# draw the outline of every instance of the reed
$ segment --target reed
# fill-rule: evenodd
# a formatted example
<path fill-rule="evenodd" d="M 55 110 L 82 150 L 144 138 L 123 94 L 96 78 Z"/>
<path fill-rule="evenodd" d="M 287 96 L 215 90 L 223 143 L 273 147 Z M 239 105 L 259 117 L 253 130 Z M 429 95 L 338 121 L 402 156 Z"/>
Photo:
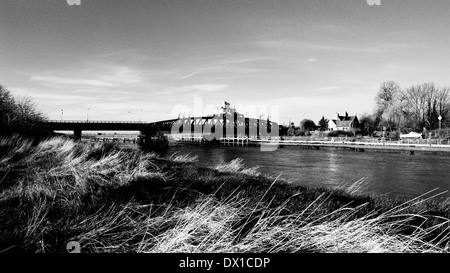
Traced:
<path fill-rule="evenodd" d="M 434 191 L 410 200 L 394 200 L 383 197 L 362 195 L 360 189 L 365 186 L 363 180 L 334 189 L 314 188 L 289 183 L 280 177 L 268 178 L 251 168 L 246 168 L 241 159 L 208 168 L 202 168 L 193 164 L 195 157 L 177 154 L 165 159 L 153 154 L 101 144 L 76 142 L 60 138 L 51 138 L 34 145 L 25 139 L 16 138 L 0 139 L 0 149 L 7 152 L 0 156 L 0 252 L 66 252 L 66 242 L 74 240 L 80 242 L 83 252 L 319 252 L 449 252 L 450 202 L 436 199 Z"/>

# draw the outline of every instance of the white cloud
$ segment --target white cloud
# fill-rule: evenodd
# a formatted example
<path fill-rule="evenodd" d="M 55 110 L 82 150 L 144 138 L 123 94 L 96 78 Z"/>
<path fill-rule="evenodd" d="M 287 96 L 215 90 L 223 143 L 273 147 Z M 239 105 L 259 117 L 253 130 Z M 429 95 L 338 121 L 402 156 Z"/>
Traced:
<path fill-rule="evenodd" d="M 228 58 L 211 63 L 210 62 L 196 66 L 193 70 L 191 65 L 189 68 L 189 70 L 179 73 L 174 77 L 178 80 L 184 80 L 192 78 L 196 76 L 211 77 L 218 78 L 232 78 L 246 76 L 253 74 L 259 73 L 264 70 L 261 65 L 254 63 L 265 61 L 272 61 L 275 59 L 271 57 L 251 57 L 247 58 Z"/>
<path fill-rule="evenodd" d="M 33 76 L 30 80 L 34 82 L 38 82 L 46 86 L 53 87 L 66 87 L 71 85 L 74 86 L 85 86 L 106 87 L 113 87 L 116 85 L 111 83 L 104 81 L 94 79 L 82 78 L 72 78 L 57 76 Z"/>
<path fill-rule="evenodd" d="M 188 79 L 197 75 L 203 73 L 203 71 L 198 71 L 189 73 L 185 74 L 182 74 L 178 76 L 177 77 L 178 80 L 181 80 Z"/>
<path fill-rule="evenodd" d="M 183 87 L 182 90 L 185 91 L 193 91 L 208 92 L 212 92 L 221 91 L 226 89 L 230 86 L 229 85 L 221 84 L 217 84 L 208 83 L 204 84 L 197 84 Z"/>
<path fill-rule="evenodd" d="M 269 49 L 286 50 L 313 50 L 334 51 L 364 53 L 383 53 L 402 50 L 407 49 L 413 47 L 413 46 L 409 44 L 399 43 L 383 44 L 366 46 L 358 46 L 348 45 L 344 43 L 339 44 L 335 43 L 312 42 L 308 42 L 296 40 L 273 39 L 271 40 L 265 40 L 257 41 L 256 44 L 258 46 Z"/>
<path fill-rule="evenodd" d="M 317 88 L 317 91 L 329 91 L 341 89 L 341 87 L 339 86 L 327 86 L 323 87 Z"/>
<path fill-rule="evenodd" d="M 82 87 L 89 88 L 95 87 L 99 88 L 110 87 L 120 87 L 128 85 L 141 83 L 143 81 L 139 71 L 135 70 L 131 67 L 115 65 L 107 65 L 91 64 L 91 67 L 83 67 L 77 70 L 73 69 L 48 72 L 40 75 L 31 77 L 30 81 L 39 83 L 45 86 L 59 88 L 78 88 Z"/>

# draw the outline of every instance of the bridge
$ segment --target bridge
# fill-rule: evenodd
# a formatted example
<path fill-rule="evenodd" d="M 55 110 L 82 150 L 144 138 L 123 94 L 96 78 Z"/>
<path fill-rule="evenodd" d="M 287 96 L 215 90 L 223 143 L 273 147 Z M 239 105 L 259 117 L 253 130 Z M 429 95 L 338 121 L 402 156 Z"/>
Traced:
<path fill-rule="evenodd" d="M 82 133 L 84 131 L 139 131 L 142 135 L 147 136 L 157 136 L 158 132 L 165 131 L 170 131 L 174 122 L 178 119 L 173 119 L 157 122 L 153 122 L 149 123 L 145 122 L 129 121 L 96 121 L 68 120 L 52 120 L 44 122 L 47 128 L 53 131 L 73 131 L 75 140 L 81 139 Z"/>
<path fill-rule="evenodd" d="M 163 141 L 168 134 L 205 134 L 209 140 L 218 140 L 222 137 L 242 137 L 257 138 L 260 136 L 278 136 L 279 132 L 278 125 L 268 119 L 266 120 L 250 118 L 245 117 L 229 107 L 226 102 L 223 113 L 207 116 L 172 119 L 154 122 L 126 121 L 108 121 L 54 120 L 46 121 L 45 125 L 49 130 L 58 131 L 73 131 L 75 140 L 81 139 L 82 131 L 140 131 L 142 142 L 147 143 Z"/>

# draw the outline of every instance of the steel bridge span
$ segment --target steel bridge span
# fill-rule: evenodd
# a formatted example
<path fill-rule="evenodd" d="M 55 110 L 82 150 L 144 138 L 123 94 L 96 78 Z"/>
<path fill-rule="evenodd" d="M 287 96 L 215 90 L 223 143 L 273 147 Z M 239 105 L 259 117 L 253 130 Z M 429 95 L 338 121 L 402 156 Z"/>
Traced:
<path fill-rule="evenodd" d="M 194 117 L 173 119 L 155 122 L 123 121 L 108 121 L 52 120 L 44 122 L 47 128 L 54 131 L 73 131 L 75 140 L 81 139 L 82 131 L 140 131 L 144 143 L 160 141 L 168 134 L 201 134 L 205 133 L 212 139 L 219 140 L 220 137 L 236 137 L 243 136 L 256 138 L 260 136 L 278 136 L 278 124 L 269 120 L 263 120 L 251 118 L 244 118 L 237 115 L 227 116 L 228 115 L 218 116 L 214 116 Z"/>

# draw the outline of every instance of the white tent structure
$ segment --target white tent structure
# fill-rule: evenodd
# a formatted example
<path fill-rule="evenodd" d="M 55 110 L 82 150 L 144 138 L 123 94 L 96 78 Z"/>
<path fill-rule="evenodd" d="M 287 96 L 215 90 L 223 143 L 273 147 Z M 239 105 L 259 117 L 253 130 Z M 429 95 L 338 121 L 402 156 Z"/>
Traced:
<path fill-rule="evenodd" d="M 423 136 L 419 133 L 411 132 L 407 134 L 401 134 L 400 137 L 402 139 L 421 139 L 422 137 Z"/>

